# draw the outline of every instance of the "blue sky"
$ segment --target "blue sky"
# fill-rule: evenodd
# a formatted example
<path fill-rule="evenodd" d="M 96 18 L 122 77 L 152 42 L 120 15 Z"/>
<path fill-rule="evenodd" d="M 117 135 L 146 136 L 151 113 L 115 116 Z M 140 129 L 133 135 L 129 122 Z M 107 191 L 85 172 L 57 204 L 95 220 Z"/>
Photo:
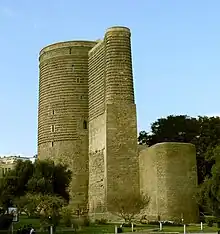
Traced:
<path fill-rule="evenodd" d="M 132 31 L 133 66 L 139 130 L 149 130 L 151 123 L 160 117 L 172 114 L 187 114 L 191 116 L 202 115 L 216 115 L 220 113 L 220 107 L 219 103 L 220 95 L 219 89 L 220 83 L 220 0 L 113 0 L 109 1 L 97 0 L 40 0 L 36 1 L 26 0 L 0 0 L 0 49 L 1 54 L 0 75 L 0 155 L 17 154 L 31 156 L 37 152 L 37 117 L 38 95 L 38 54 L 41 48 L 48 44 L 59 41 L 80 39 L 91 40 L 102 38 L 106 28 L 116 25 L 121 25 L 130 27 Z"/>

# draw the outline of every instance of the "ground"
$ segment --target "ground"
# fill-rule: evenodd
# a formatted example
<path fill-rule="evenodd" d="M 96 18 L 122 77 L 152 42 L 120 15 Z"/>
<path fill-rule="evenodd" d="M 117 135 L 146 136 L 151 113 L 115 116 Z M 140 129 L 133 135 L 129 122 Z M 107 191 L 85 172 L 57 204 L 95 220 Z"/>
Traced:
<path fill-rule="evenodd" d="M 88 233 L 92 234 L 93 233 L 97 234 L 110 233 L 114 233 L 114 224 L 98 225 L 92 224 L 88 227 L 83 227 L 82 230 L 78 230 L 77 233 L 83 234 L 84 233 Z M 20 216 L 19 221 L 20 222 L 14 223 L 14 231 L 15 231 L 20 227 L 24 227 L 22 226 L 32 224 L 35 229 L 38 230 L 40 229 L 40 220 L 38 219 L 32 219 L 28 218 L 25 216 Z M 135 228 L 137 232 L 147 230 L 152 232 L 154 229 L 156 234 L 157 233 L 159 227 L 155 225 L 139 225 Z M 174 227 L 164 226 L 163 228 L 163 232 L 178 232 L 183 233 L 183 227 Z M 187 226 L 187 232 L 193 233 L 200 233 L 200 225 L 196 224 L 198 225 L 193 225 Z M 73 233 L 73 229 L 71 228 L 66 228 L 61 226 L 58 228 L 56 233 L 59 234 L 63 233 L 68 234 Z M 207 233 L 216 232 L 218 230 L 216 226 L 212 227 L 208 227 L 204 224 L 204 229 L 203 231 Z M 131 232 L 131 228 L 123 228 L 123 232 Z M 38 232 L 37 230 L 37 234 L 40 234 L 39 230 Z"/>

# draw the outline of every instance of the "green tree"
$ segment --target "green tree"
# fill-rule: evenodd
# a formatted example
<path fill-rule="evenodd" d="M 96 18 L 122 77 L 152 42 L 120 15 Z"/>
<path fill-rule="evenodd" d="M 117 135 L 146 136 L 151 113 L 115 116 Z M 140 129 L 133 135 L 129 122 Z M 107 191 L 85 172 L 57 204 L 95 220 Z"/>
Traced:
<path fill-rule="evenodd" d="M 41 193 L 37 194 L 36 193 L 34 194 L 28 193 L 24 196 L 17 200 L 17 204 L 20 204 L 20 208 L 22 208 L 29 216 L 33 216 L 40 217 L 41 221 L 42 227 L 48 227 L 48 225 L 52 224 L 56 227 L 58 225 L 61 218 L 61 211 L 63 206 L 66 205 L 66 202 L 62 197 L 54 195 L 50 195 L 46 194 L 47 195 L 42 195 Z"/>
<path fill-rule="evenodd" d="M 118 190 L 114 194 L 114 192 L 109 195 L 110 199 L 109 198 L 108 208 L 110 212 L 116 215 L 121 218 L 126 222 L 131 223 L 132 221 L 135 217 L 142 209 L 147 207 L 149 203 L 150 199 L 147 195 L 140 194 L 134 191 L 127 192 Z"/>
<path fill-rule="evenodd" d="M 59 223 L 61 219 L 61 215 L 62 207 L 66 205 L 66 204 L 65 200 L 61 197 L 54 195 L 35 195 L 34 194 L 33 199 L 36 199 L 38 202 L 37 210 L 44 226 L 49 226 L 47 225 L 52 224 L 56 227 Z"/>
<path fill-rule="evenodd" d="M 148 144 L 146 145 L 151 146 L 157 143 L 164 142 L 192 142 L 198 134 L 199 133 L 200 127 L 198 120 L 196 118 L 192 118 L 186 115 L 180 115 L 176 116 L 170 115 L 165 118 L 161 118 L 157 120 L 153 123 L 151 125 L 151 133 L 148 133 L 144 131 L 141 131 L 138 138 L 139 143 L 144 144 Z"/>
<path fill-rule="evenodd" d="M 2 180 L 0 186 L 0 204 L 6 209 L 10 206 L 12 206 L 16 203 L 22 210 L 23 203 L 20 197 L 24 197 L 28 193 L 35 194 L 60 196 L 68 201 L 69 195 L 67 189 L 69 185 L 71 177 L 71 171 L 67 169 L 67 166 L 59 164 L 54 164 L 54 162 L 49 160 L 43 161 L 37 161 L 33 164 L 29 161 L 23 161 L 19 160 L 16 165 L 14 169 L 9 172 Z"/>
<path fill-rule="evenodd" d="M 30 161 L 26 161 L 18 160 L 16 164 L 15 168 L 8 173 L 6 175 L 1 181 L 0 188 L 0 202 L 2 206 L 3 206 L 5 210 L 9 207 L 13 205 L 13 200 L 17 197 L 23 196 L 26 193 L 27 189 L 27 183 L 28 181 L 31 177 L 33 173 L 33 166 L 31 162 Z"/>
<path fill-rule="evenodd" d="M 46 161 L 37 161 L 34 165 L 33 175 L 32 176 L 29 180 L 27 184 L 28 191 L 31 193 L 39 193 L 43 195 L 49 194 L 50 195 L 57 195 L 62 197 L 66 200 L 69 200 L 69 194 L 67 190 L 68 187 L 70 182 L 71 176 L 71 171 L 67 169 L 67 166 L 60 164 L 56 165 L 53 161 L 49 160 L 44 160 Z"/>
<path fill-rule="evenodd" d="M 175 116 L 171 115 L 165 118 L 161 118 L 154 122 L 151 126 L 151 131 L 152 132 L 148 133 L 144 131 L 140 132 L 138 139 L 139 144 L 146 144 L 149 146 L 162 142 L 180 142 L 191 143 L 196 146 L 197 159 L 198 175 L 199 185 L 203 182 L 206 176 L 206 175 L 210 175 L 212 166 L 215 162 L 211 156 L 213 155 L 212 151 L 216 145 L 220 144 L 220 117 L 212 117 L 200 116 L 197 118 L 193 118 L 186 115 L 181 115 Z"/>
<path fill-rule="evenodd" d="M 205 181 L 204 182 L 201 186 L 200 189 L 199 200 L 200 204 L 202 204 L 205 210 L 209 212 L 213 215 L 218 218 L 219 222 L 220 220 L 220 163 L 216 163 L 212 168 L 211 177 L 206 177 Z"/>

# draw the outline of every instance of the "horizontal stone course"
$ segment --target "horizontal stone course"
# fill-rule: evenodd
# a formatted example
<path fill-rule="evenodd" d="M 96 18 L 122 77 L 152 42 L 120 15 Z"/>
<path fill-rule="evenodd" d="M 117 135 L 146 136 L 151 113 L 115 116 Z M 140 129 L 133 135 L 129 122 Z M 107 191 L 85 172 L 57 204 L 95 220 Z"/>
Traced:
<path fill-rule="evenodd" d="M 180 222 L 182 215 L 185 222 L 197 222 L 199 217 L 198 208 L 195 198 L 197 185 L 196 153 L 195 146 L 191 144 L 170 142 L 159 143 L 145 149 L 140 152 L 140 187 L 142 192 L 149 195 L 152 198 L 149 206 L 145 213 L 148 215 L 149 219 L 157 220 L 157 217 L 160 216 L 161 220 L 174 220 Z"/>
<path fill-rule="evenodd" d="M 189 198 L 186 207 L 191 211 L 191 220 L 196 217 L 196 208 L 190 198 L 195 185 L 196 177 L 192 151 L 188 151 L 192 158 L 188 161 L 188 154 L 178 152 L 186 146 L 177 145 L 171 153 L 169 146 L 157 145 L 149 149 L 141 147 L 140 159 L 137 142 L 137 125 L 132 66 L 131 42 L 130 38 L 131 34 L 129 28 L 117 26 L 108 29 L 103 39 L 98 41 L 72 41 L 55 43 L 42 49 L 39 58 L 39 97 L 38 120 L 38 156 L 40 160 L 49 158 L 55 161 L 67 164 L 74 174 L 70 186 L 71 202 L 76 206 L 80 205 L 89 206 L 90 217 L 103 217 L 114 217 L 108 211 L 107 206 L 113 192 L 129 191 L 134 190 L 139 194 L 140 190 L 146 192 L 150 189 L 150 193 L 153 198 L 149 209 L 154 217 L 158 215 L 158 201 L 161 205 L 160 210 L 162 216 L 175 218 L 180 210 L 180 194 L 186 189 L 185 198 Z M 179 166 L 177 155 L 179 155 L 184 168 L 176 170 Z M 183 187 L 178 183 L 182 179 L 188 188 Z M 177 168 L 172 166 L 172 159 Z"/>

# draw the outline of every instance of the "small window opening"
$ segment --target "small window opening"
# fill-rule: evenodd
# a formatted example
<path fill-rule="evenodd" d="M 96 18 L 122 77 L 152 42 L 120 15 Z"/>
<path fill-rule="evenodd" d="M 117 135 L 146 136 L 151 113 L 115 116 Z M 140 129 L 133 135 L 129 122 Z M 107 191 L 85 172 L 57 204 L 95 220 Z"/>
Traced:
<path fill-rule="evenodd" d="M 54 145 L 54 142 L 51 142 L 51 147 L 55 146 Z"/>
<path fill-rule="evenodd" d="M 69 54 L 71 54 L 72 50 L 72 48 L 69 49 Z"/>
<path fill-rule="evenodd" d="M 79 83 L 80 81 L 79 77 L 78 79 L 77 77 L 76 82 Z"/>
<path fill-rule="evenodd" d="M 56 114 L 55 113 L 55 110 L 52 110 L 52 115 Z"/>
<path fill-rule="evenodd" d="M 51 132 L 55 132 L 55 126 L 53 125 L 51 125 Z"/>
<path fill-rule="evenodd" d="M 72 72 L 74 72 L 74 65 L 72 65 Z"/>
<path fill-rule="evenodd" d="M 86 129 L 87 129 L 87 121 L 84 120 L 83 123 L 83 128 Z"/>

